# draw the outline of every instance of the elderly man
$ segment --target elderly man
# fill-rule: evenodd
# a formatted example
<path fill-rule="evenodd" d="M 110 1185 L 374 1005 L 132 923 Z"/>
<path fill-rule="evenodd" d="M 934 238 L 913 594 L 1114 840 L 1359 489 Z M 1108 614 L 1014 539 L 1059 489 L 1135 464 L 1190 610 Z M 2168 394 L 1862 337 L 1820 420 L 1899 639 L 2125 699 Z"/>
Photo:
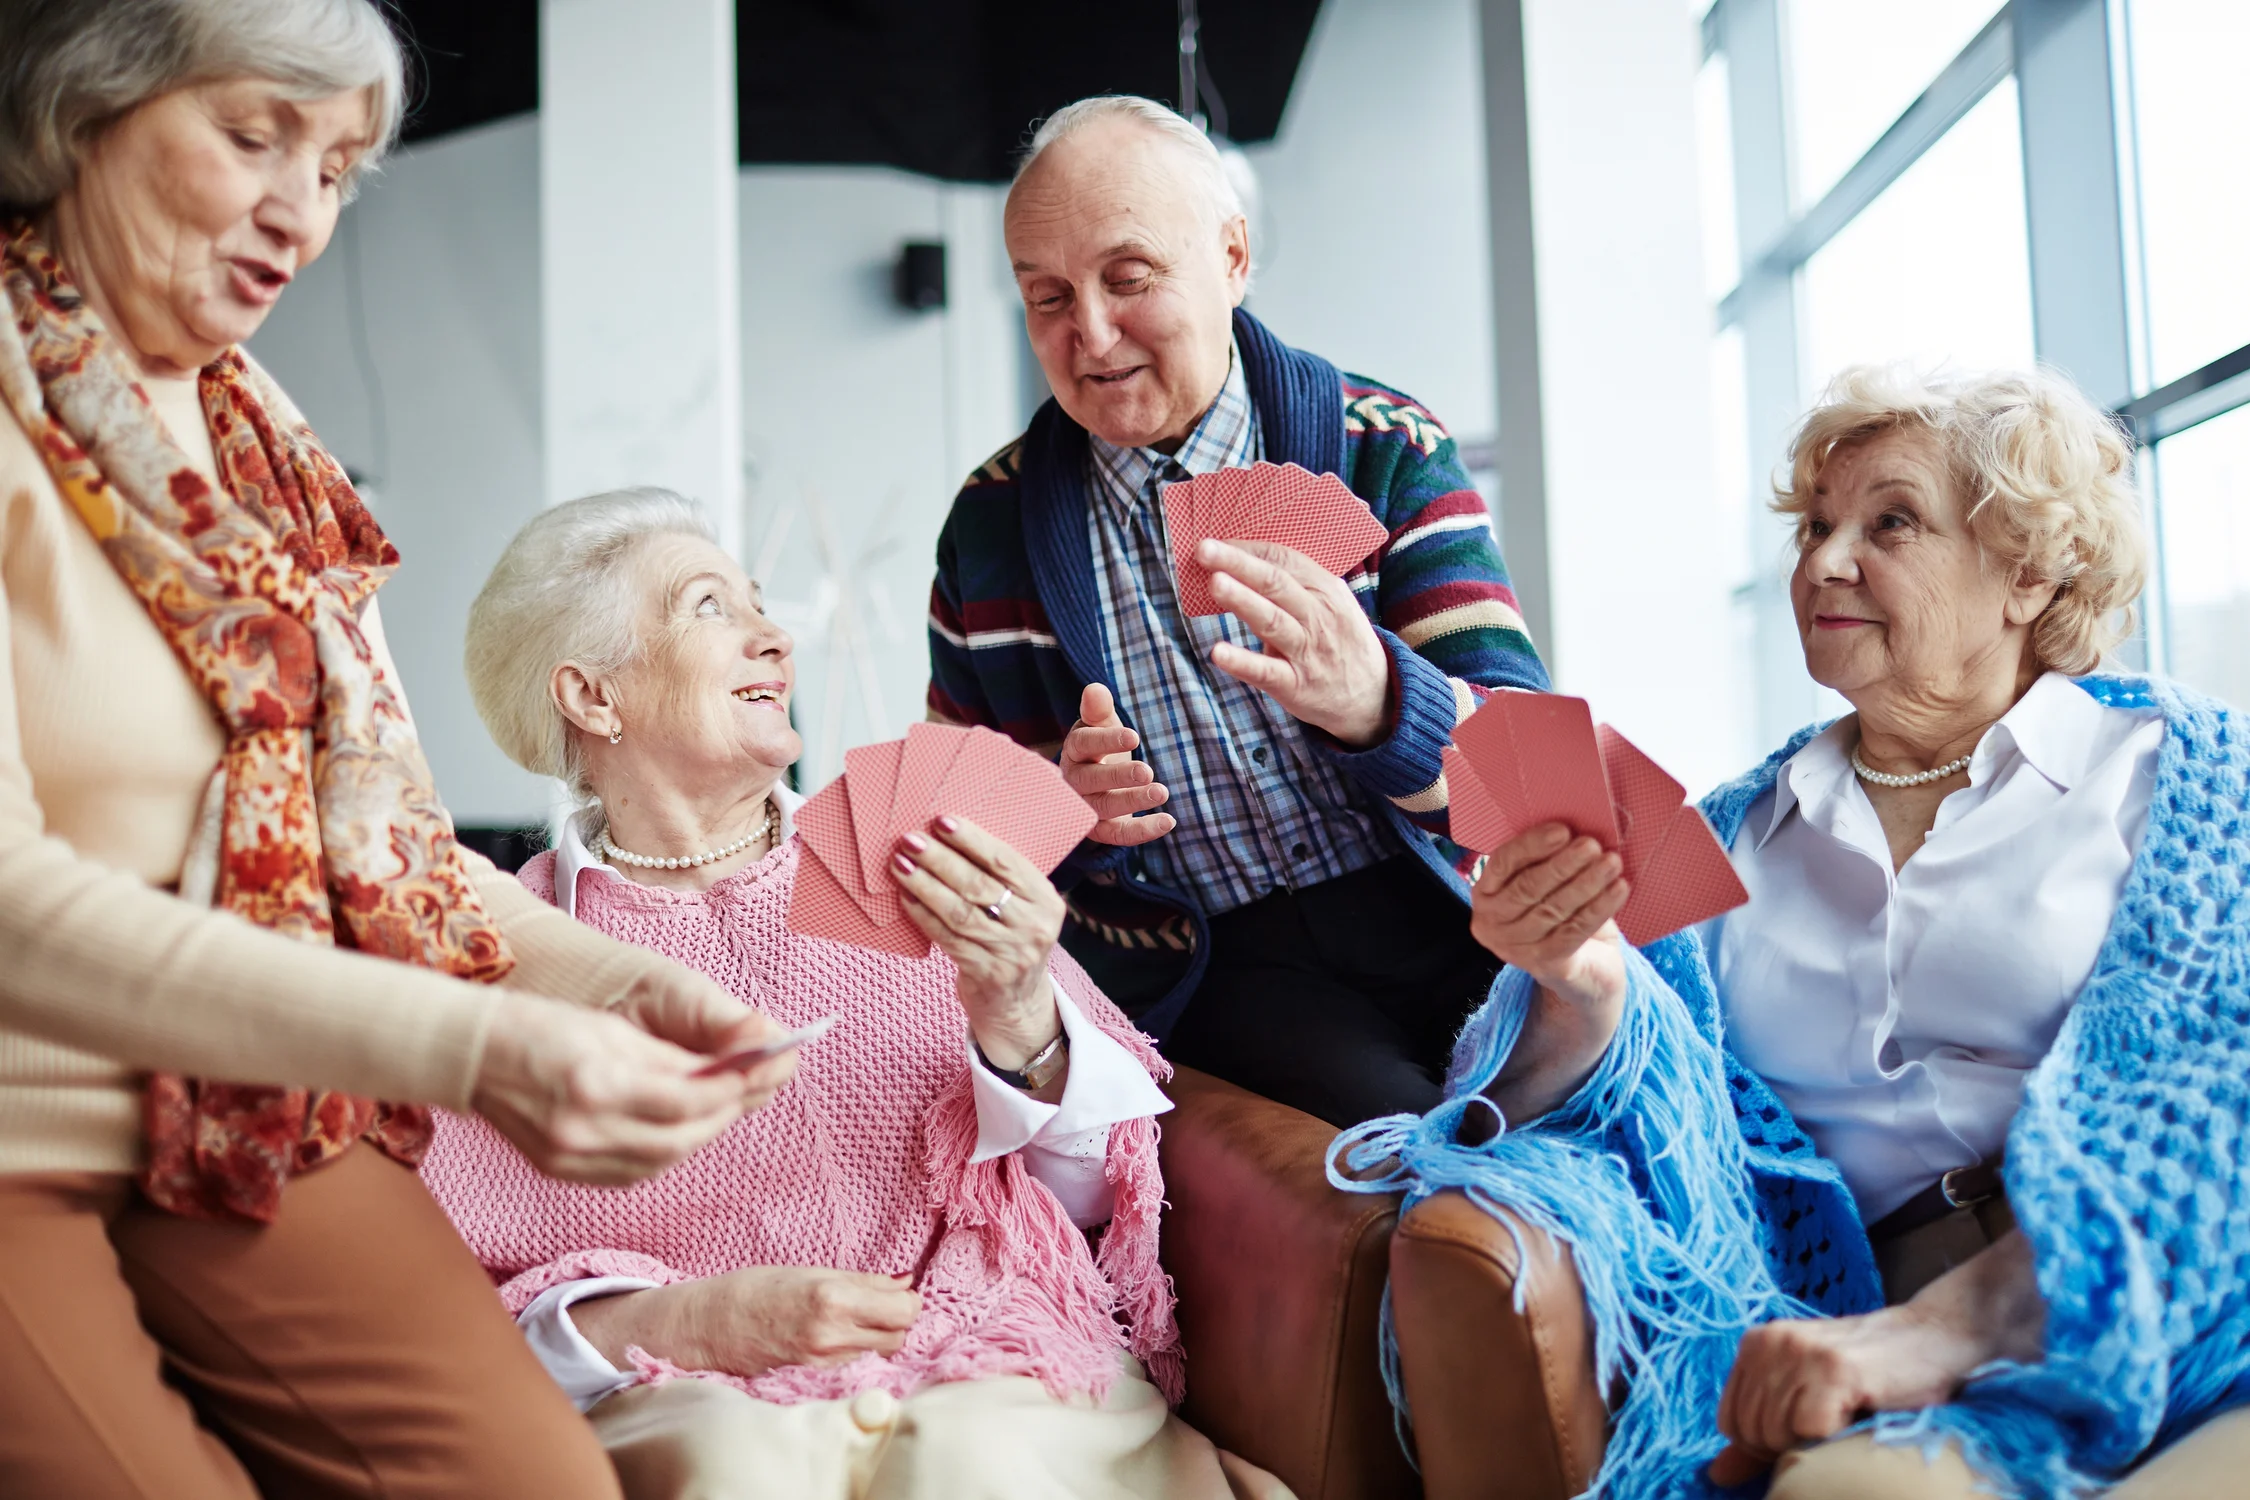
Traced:
<path fill-rule="evenodd" d="M 1452 1038 L 1486 993 L 1497 965 L 1470 937 L 1440 758 L 1453 726 L 1495 688 L 1546 688 L 1487 520 L 1444 429 L 1410 398 L 1285 345 L 1240 308 L 1251 270 L 1247 223 L 1219 156 L 1204 135 L 1168 108 L 1134 97 L 1098 97 L 1064 108 L 1039 129 L 1008 197 L 1004 230 L 1032 342 L 1054 395 L 1021 438 L 971 476 L 940 538 L 930 626 L 933 718 L 991 726 L 1049 752 L 1103 821 L 1057 878 L 1072 887 L 1067 946 L 1176 1058 L 1338 1123 L 1435 1106 Z M 1159 487 L 1259 459 L 1341 476 L 1390 535 L 1364 569 L 1341 580 L 1298 552 L 1267 542 L 1200 544 L 1224 616 L 1188 618 L 1178 604 Z"/>

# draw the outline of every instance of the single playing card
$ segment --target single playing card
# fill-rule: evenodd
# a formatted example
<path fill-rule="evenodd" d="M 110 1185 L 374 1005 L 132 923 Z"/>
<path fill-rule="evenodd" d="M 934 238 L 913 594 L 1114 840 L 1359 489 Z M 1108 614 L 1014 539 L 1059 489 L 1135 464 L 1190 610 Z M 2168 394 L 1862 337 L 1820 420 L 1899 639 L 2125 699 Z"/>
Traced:
<path fill-rule="evenodd" d="M 1637 947 L 1746 903 L 1749 898 L 1723 848 L 1697 808 L 1683 805 L 1674 812 L 1659 849 L 1647 862 L 1617 920 L 1625 940 Z"/>
<path fill-rule="evenodd" d="M 832 1014 L 817 1018 L 806 1025 L 768 1037 L 759 1042 L 711 1061 L 694 1073 L 694 1077 L 708 1077 L 724 1071 L 746 1072 L 759 1063 L 787 1051 L 791 1051 L 819 1038 L 831 1028 L 838 1018 Z"/>
<path fill-rule="evenodd" d="M 1096 819 L 1092 809 L 1064 782 L 1055 766 L 1001 735 L 980 728 L 972 731 L 923 821 L 947 814 L 966 818 L 1020 852 L 1046 874 L 1089 833 Z"/>
<path fill-rule="evenodd" d="M 896 954 L 909 958 L 923 958 L 931 947 L 925 935 L 907 919 L 880 925 L 870 919 L 808 840 L 806 856 L 799 859 L 786 922 L 789 930 L 806 935 Z M 797 827 L 803 827 L 801 808 Z M 856 873 L 856 849 L 852 856 Z"/>
<path fill-rule="evenodd" d="M 1210 571 L 1194 559 L 1195 549 L 1205 533 L 1200 530 L 1198 493 L 1193 481 L 1167 486 L 1164 490 L 1166 532 L 1174 568 L 1175 590 L 1182 615 L 1190 617 L 1214 615 L 1222 612 L 1210 592 Z"/>
<path fill-rule="evenodd" d="M 856 894 L 871 894 L 886 884 L 882 873 L 892 840 L 885 836 L 895 783 L 900 779 L 903 743 L 897 740 L 850 748 L 846 751 L 844 783 L 850 805 L 859 876 Z M 863 899 L 861 907 L 880 920 L 878 915 Z"/>
<path fill-rule="evenodd" d="M 1624 879 L 1635 883 L 1670 832 L 1674 814 L 1686 802 L 1685 788 L 1616 730 L 1606 723 L 1597 727 L 1596 736 L 1618 828 Z"/>
<path fill-rule="evenodd" d="M 1510 827 L 1522 831 L 1550 821 L 1563 822 L 1574 834 L 1594 836 L 1605 848 L 1615 849 L 1620 840 L 1586 700 L 1547 693 L 1502 691 L 1493 693 L 1476 713 L 1455 727 L 1453 739 L 1493 797 Z"/>
<path fill-rule="evenodd" d="M 1479 854 L 1487 854 L 1515 835 L 1497 801 L 1460 750 L 1449 745 L 1442 752 L 1443 773 L 1448 789 L 1449 835 L 1454 842 Z"/>
<path fill-rule="evenodd" d="M 904 832 L 921 825 L 931 801 L 971 733 L 967 727 L 918 722 L 908 729 L 895 787 L 884 823 L 884 852 L 886 858 Z"/>
<path fill-rule="evenodd" d="M 1017 747 L 1017 753 L 1005 774 L 986 794 L 979 809 L 969 814 L 984 828 L 1014 848 L 1044 874 L 1052 871 L 1089 833 L 1097 820 L 1093 810 L 1062 778 L 1058 769 L 1033 752 Z"/>
<path fill-rule="evenodd" d="M 793 822 L 808 849 L 824 863 L 834 880 L 864 908 L 866 891 L 859 881 L 859 854 L 854 832 L 847 776 L 833 781 L 799 807 Z"/>

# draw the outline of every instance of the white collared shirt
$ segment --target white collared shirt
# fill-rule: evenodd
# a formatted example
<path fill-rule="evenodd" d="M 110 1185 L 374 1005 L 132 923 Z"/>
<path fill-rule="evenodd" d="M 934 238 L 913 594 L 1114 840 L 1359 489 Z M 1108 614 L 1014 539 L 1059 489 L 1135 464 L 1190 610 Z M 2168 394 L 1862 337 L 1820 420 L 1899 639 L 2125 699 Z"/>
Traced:
<path fill-rule="evenodd" d="M 1173 1106 L 1137 1059 L 1086 1016 L 1058 979 L 1054 987 L 1060 1022 L 1069 1039 L 1070 1066 L 1060 1101 L 1046 1104 L 1009 1085 L 981 1064 L 964 1021 L 962 1049 L 969 1068 L 979 1128 L 972 1164 L 1019 1152 L 1028 1173 L 1052 1191 L 1074 1223 L 1084 1230 L 1109 1221 L 1114 1195 L 1105 1175 L 1110 1130 L 1114 1124 L 1167 1112 Z M 634 1379 L 615 1368 L 579 1331 L 566 1310 L 576 1301 L 655 1286 L 654 1282 L 629 1277 L 596 1277 L 549 1287 L 517 1319 L 536 1355 L 582 1411 Z M 574 918 L 580 880 L 627 878 L 591 853 L 587 840 L 599 818 L 591 809 L 566 821 L 556 852 L 555 905 Z M 778 785 L 773 794 L 779 817 L 778 840 L 793 836 L 795 814 L 805 799 Z"/>
<path fill-rule="evenodd" d="M 2158 713 L 2102 705 L 2062 674 L 2047 673 L 1980 739 L 1969 768 L 1970 785 L 1947 796 L 1923 845 L 1895 873 L 1878 815 L 1849 763 L 1858 725 L 1848 716 L 1800 748 L 1748 814 L 1730 856 L 1751 901 L 1704 929 L 1730 1044 L 1742 1061 L 1768 1081 L 1853 1192 L 1865 1222 L 1876 1222 L 1950 1169 L 1986 1160 L 2002 1148 L 2028 1073 L 2046 1053 L 2099 954 L 2145 827 L 2165 725 Z"/>

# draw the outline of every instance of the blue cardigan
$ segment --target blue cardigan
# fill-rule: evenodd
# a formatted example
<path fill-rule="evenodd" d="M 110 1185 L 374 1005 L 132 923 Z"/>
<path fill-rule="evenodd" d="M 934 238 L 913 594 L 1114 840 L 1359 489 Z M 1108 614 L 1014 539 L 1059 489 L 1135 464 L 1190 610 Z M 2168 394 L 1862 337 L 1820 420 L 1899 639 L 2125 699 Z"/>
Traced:
<path fill-rule="evenodd" d="M 1952 1437 L 2001 1492 L 2056 1498 L 2095 1490 L 2217 1411 L 2250 1399 L 2250 766 L 2250 734 L 2225 706 L 2154 678 L 2097 675 L 2080 686 L 2104 704 L 2160 709 L 2167 721 L 2148 827 L 2098 959 L 2010 1126 L 2004 1179 L 2049 1309 L 2042 1364 L 1988 1366 L 1951 1404 L 1874 1419 L 1879 1439 L 1929 1444 Z M 1872 1311 L 1883 1299 L 1855 1202 L 1770 1088 L 1725 1046 L 1721 1009 L 1700 939 L 1691 931 L 1628 953 L 1629 996 L 1618 1034 L 1592 1079 L 1558 1110 L 1472 1148 L 1457 1143 L 1467 1113 L 1498 1113 L 1481 1096 L 1519 1037 L 1532 985 L 1509 969 L 1457 1045 L 1443 1105 L 1426 1117 L 1399 1116 L 1347 1130 L 1331 1149 L 1331 1180 L 1351 1191 L 1406 1191 L 1408 1202 L 1454 1187 L 1570 1242 L 1596 1330 L 1600 1379 L 1628 1382 L 1594 1494 L 1626 1498 L 1705 1493 L 1701 1470 L 1717 1452 L 1716 1406 L 1743 1330 L 1767 1319 Z M 1702 805 L 1727 846 L 1811 728 Z M 1356 1183 L 1337 1170 L 1337 1157 L 1361 1169 L 1396 1157 L 1387 1177 Z M 1405 1415 L 1386 1318 L 1385 1371 Z"/>

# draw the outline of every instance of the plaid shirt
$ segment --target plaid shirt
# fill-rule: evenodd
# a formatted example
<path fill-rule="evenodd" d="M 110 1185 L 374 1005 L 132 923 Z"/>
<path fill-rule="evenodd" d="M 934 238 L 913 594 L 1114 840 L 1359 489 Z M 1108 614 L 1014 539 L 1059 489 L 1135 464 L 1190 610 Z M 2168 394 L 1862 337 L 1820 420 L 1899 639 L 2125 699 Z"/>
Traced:
<path fill-rule="evenodd" d="M 1119 448 L 1089 434 L 1092 491 L 1089 524 L 1104 634 L 1124 708 L 1142 738 L 1143 754 L 1170 795 L 1165 807 L 1179 823 L 1173 832 L 1141 849 L 1150 878 L 1193 894 L 1208 914 L 1231 910 L 1279 889 L 1300 889 L 1365 867 L 1401 851 L 1385 820 L 1349 777 L 1313 747 L 1302 725 L 1268 696 L 1210 665 L 1211 649 L 1219 640 L 1256 650 L 1257 640 L 1232 614 L 1188 619 L 1179 609 L 1159 486 L 1259 460 L 1264 448 L 1237 350 L 1219 398 L 1174 456 L 1148 448 Z"/>

